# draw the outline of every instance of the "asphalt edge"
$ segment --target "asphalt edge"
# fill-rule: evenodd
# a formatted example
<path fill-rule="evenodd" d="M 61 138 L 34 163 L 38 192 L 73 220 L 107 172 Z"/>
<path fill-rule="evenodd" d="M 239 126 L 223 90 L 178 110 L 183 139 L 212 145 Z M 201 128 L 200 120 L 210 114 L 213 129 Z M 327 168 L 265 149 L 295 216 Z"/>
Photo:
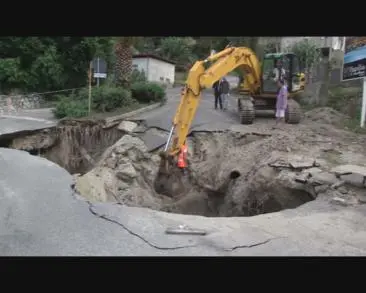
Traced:
<path fill-rule="evenodd" d="M 138 109 L 130 112 L 114 116 L 105 118 L 106 123 L 108 124 L 121 120 L 128 118 L 135 115 L 143 113 L 148 111 L 153 110 L 157 108 L 162 106 L 162 104 L 160 103 L 154 103 L 154 104 L 141 108 Z"/>

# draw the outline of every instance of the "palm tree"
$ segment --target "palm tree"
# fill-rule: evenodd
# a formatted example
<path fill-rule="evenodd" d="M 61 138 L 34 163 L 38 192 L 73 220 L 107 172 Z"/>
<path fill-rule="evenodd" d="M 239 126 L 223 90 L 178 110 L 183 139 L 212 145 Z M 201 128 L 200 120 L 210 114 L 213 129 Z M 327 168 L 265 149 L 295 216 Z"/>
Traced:
<path fill-rule="evenodd" d="M 130 78 L 132 70 L 132 48 L 133 44 L 137 41 L 138 37 L 116 37 L 115 50 L 116 61 L 115 65 L 116 83 L 118 86 L 129 87 L 130 83 Z"/>

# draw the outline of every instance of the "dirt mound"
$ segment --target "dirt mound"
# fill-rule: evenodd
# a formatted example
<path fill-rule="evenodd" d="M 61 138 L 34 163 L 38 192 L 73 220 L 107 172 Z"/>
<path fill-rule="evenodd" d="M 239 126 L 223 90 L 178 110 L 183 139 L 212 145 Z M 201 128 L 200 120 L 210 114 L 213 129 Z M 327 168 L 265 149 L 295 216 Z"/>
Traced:
<path fill-rule="evenodd" d="M 105 151 L 96 167 L 92 170 L 84 175 L 78 178 L 76 186 L 77 190 L 88 199 L 92 201 L 113 201 L 132 206 L 138 206 L 159 209 L 164 202 L 170 199 L 155 193 L 152 187 L 155 174 L 156 174 L 160 157 L 158 155 L 149 153 L 145 145 L 141 139 L 128 135 L 124 135 L 121 139 Z"/>
<path fill-rule="evenodd" d="M 323 124 L 330 124 L 338 127 L 342 127 L 345 123 L 346 121 L 350 119 L 349 117 L 331 108 L 327 107 L 321 107 L 323 108 L 319 108 L 313 109 L 305 113 L 305 117 L 311 121 Z"/>

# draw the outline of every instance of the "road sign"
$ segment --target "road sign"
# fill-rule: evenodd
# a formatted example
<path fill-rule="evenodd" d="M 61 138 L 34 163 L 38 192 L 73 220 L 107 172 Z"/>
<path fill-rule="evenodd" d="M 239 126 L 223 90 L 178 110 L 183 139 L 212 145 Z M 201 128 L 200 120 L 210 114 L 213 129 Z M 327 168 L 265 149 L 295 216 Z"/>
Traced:
<path fill-rule="evenodd" d="M 346 81 L 350 80 L 363 78 L 366 74 L 366 37 L 345 37 L 345 50 L 343 67 L 342 76 L 342 81 Z"/>
<path fill-rule="evenodd" d="M 107 76 L 107 74 L 105 73 L 94 73 L 93 76 L 95 78 L 106 78 Z"/>
<path fill-rule="evenodd" d="M 93 77 L 97 79 L 97 86 L 99 86 L 99 80 L 100 78 L 104 78 L 104 80 L 107 76 L 107 66 L 106 61 L 98 57 L 92 61 L 93 67 Z"/>
<path fill-rule="evenodd" d="M 361 117 L 360 126 L 364 127 L 365 123 L 366 109 L 366 37 L 345 37 L 345 50 L 343 67 L 342 72 L 342 81 L 346 81 L 358 79 L 363 79 L 363 89 L 362 102 Z"/>

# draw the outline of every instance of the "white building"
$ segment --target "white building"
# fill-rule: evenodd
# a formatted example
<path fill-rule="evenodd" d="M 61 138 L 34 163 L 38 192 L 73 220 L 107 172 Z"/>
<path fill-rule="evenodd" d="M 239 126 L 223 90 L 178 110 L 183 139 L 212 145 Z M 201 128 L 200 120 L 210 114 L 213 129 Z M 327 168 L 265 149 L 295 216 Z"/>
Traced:
<path fill-rule="evenodd" d="M 155 82 L 159 82 L 168 84 L 173 85 L 175 81 L 175 63 L 157 56 L 149 54 L 138 54 L 133 56 L 133 68 L 137 69 L 144 72 L 148 81 Z"/>

